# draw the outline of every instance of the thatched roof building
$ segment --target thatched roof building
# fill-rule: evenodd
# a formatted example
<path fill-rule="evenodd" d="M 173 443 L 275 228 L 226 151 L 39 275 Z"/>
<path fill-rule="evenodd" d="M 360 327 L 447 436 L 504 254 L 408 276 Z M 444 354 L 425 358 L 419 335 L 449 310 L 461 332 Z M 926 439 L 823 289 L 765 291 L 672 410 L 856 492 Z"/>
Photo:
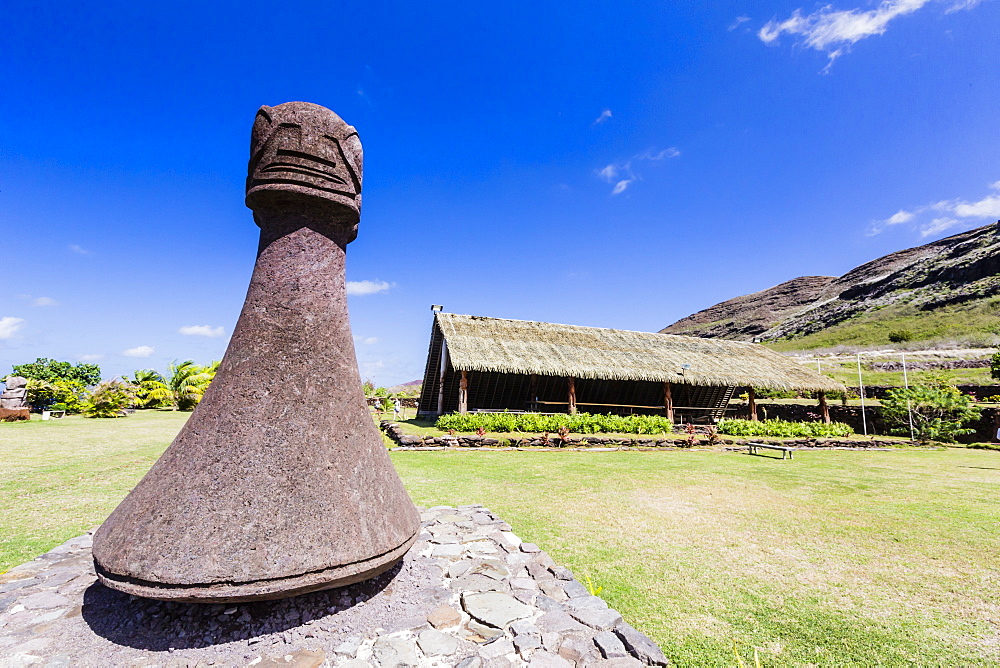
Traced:
<path fill-rule="evenodd" d="M 672 408 L 696 417 L 718 417 L 736 387 L 822 392 L 843 390 L 842 385 L 756 343 L 451 314 L 438 312 L 435 316 L 419 411 L 426 414 L 468 410 L 537 410 L 543 412 L 574 412 L 578 407 L 589 412 L 664 412 Z"/>

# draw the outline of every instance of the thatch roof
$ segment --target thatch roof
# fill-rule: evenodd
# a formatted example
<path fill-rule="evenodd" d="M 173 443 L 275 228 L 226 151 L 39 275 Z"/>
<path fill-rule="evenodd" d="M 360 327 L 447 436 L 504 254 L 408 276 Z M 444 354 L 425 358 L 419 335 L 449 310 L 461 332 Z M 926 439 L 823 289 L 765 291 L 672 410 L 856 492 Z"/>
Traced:
<path fill-rule="evenodd" d="M 458 370 L 563 376 L 582 378 L 654 381 L 706 386 L 748 386 L 778 390 L 835 391 L 844 389 L 841 384 L 758 344 L 725 340 L 504 319 L 444 313 L 436 313 L 436 322 L 446 341 L 452 366 Z"/>

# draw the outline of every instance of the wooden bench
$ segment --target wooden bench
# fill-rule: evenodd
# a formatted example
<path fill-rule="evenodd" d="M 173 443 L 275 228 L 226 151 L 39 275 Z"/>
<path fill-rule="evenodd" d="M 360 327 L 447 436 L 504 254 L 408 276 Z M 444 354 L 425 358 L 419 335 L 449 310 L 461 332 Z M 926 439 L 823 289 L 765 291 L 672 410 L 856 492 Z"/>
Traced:
<path fill-rule="evenodd" d="M 748 454 L 755 455 L 757 454 L 757 449 L 761 448 L 781 451 L 783 461 L 787 456 L 788 460 L 793 458 L 794 449 L 789 447 L 762 443 L 752 443 L 748 443 Z"/>

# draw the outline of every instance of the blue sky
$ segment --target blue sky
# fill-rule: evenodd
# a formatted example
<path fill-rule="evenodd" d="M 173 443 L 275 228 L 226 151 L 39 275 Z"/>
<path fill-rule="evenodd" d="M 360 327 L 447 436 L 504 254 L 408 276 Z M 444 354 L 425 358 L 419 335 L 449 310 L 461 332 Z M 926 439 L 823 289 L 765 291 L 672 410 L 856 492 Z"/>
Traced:
<path fill-rule="evenodd" d="M 1000 39 L 1000 1 L 943 0 L 695 3 L 656 2 L 446 3 L 6 3 L 0 74 L 0 211 L 4 288 L 0 297 L 0 373 L 39 356 L 98 362 L 107 377 L 189 358 L 203 363 L 222 356 L 245 295 L 259 233 L 242 201 L 250 128 L 257 107 L 301 99 L 328 106 L 358 128 L 365 151 L 364 206 L 359 238 L 347 248 L 351 316 L 362 374 L 386 385 L 421 377 L 434 302 L 453 312 L 652 331 L 709 305 L 802 275 L 838 275 L 868 259 L 1000 219 Z"/>

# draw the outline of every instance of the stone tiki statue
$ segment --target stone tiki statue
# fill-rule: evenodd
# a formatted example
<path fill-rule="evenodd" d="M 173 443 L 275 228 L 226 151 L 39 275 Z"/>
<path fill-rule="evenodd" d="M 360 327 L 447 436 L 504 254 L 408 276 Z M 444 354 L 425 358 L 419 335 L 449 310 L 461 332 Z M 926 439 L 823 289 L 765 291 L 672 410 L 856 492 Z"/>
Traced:
<path fill-rule="evenodd" d="M 12 410 L 19 410 L 28 409 L 26 398 L 28 379 L 18 376 L 8 376 L 5 380 L 5 389 L 0 396 L 0 408 Z"/>
<path fill-rule="evenodd" d="M 361 204 L 362 150 L 356 130 L 326 108 L 300 101 L 259 109 L 252 132 L 246 202 L 261 230 L 258 254 L 245 303 L 217 375 L 195 412 L 169 448 L 96 533 L 92 547 L 98 576 L 105 585 L 137 596 L 185 601 L 229 602 L 277 598 L 354 583 L 377 575 L 397 563 L 415 540 L 420 517 L 397 476 L 364 401 L 348 317 L 345 278 L 345 248 L 356 237 Z M 273 379 L 281 379 L 282 392 L 273 392 Z"/>

